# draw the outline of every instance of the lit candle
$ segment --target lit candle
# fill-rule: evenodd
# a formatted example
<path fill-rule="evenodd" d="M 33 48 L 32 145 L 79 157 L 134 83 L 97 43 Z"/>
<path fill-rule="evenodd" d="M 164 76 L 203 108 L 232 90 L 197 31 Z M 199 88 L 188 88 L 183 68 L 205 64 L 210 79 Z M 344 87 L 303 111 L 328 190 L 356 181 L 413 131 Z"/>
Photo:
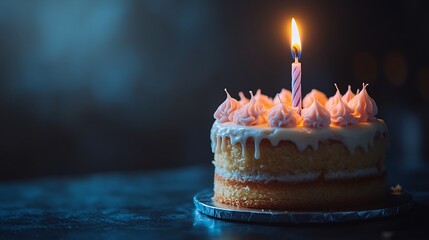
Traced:
<path fill-rule="evenodd" d="M 298 28 L 294 18 L 292 18 L 292 37 L 291 46 L 292 56 L 295 60 L 295 61 L 292 65 L 292 107 L 297 109 L 297 114 L 301 114 L 302 103 L 301 98 L 302 100 L 301 93 L 301 64 L 302 63 L 298 62 L 301 52 L 301 43 Z"/>

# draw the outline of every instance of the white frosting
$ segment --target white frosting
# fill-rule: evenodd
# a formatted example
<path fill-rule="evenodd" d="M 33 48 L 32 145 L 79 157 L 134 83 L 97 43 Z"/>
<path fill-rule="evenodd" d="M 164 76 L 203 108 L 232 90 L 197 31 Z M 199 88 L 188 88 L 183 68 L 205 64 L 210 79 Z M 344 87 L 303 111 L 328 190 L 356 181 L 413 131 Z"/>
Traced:
<path fill-rule="evenodd" d="M 228 171 L 222 168 L 216 167 L 215 169 L 215 173 L 220 176 L 224 179 L 228 180 L 243 181 L 266 182 L 278 181 L 279 182 L 292 182 L 313 181 L 319 178 L 322 172 L 312 172 L 290 175 L 292 174 L 284 174 L 280 176 L 274 176 L 267 173 L 241 173 L 238 171 Z M 363 177 L 374 176 L 378 175 L 386 170 L 385 169 L 379 170 L 375 167 L 366 168 L 358 169 L 351 171 L 342 171 L 328 172 L 323 175 L 324 179 L 329 180 L 343 179 Z"/>
<path fill-rule="evenodd" d="M 245 155 L 246 141 L 250 138 L 254 140 L 255 146 L 254 158 L 259 159 L 260 155 L 260 151 L 259 147 L 260 143 L 263 139 L 268 139 L 273 146 L 277 146 L 280 141 L 290 141 L 294 142 L 300 151 L 304 151 L 307 147 L 311 147 L 316 151 L 320 141 L 329 140 L 334 140 L 342 142 L 352 154 L 358 147 L 362 147 L 364 151 L 368 151 L 368 147 L 373 145 L 375 137 L 377 133 L 386 133 L 387 129 L 383 120 L 377 119 L 373 122 L 361 122 L 349 127 L 339 127 L 331 125 L 325 128 L 309 128 L 300 126 L 293 128 L 272 128 L 265 125 L 247 126 L 243 126 L 228 122 L 224 123 L 214 122 L 211 131 L 211 145 L 213 153 L 217 153 L 221 148 L 224 149 L 225 139 L 227 136 L 233 145 L 240 143 L 242 146 L 242 154 Z"/>

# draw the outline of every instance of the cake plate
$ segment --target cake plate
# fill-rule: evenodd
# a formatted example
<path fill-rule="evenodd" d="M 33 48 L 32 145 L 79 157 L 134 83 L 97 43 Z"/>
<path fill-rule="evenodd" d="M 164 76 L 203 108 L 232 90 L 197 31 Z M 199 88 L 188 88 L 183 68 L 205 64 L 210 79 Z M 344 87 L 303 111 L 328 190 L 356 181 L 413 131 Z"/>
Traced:
<path fill-rule="evenodd" d="M 212 200 L 213 194 L 213 189 L 207 189 L 196 194 L 193 199 L 196 209 L 203 214 L 216 218 L 226 220 L 253 223 L 330 223 L 356 221 L 363 221 L 373 219 L 390 217 L 405 213 L 411 209 L 412 205 L 412 195 L 406 192 L 394 193 L 388 193 L 385 199 L 380 203 L 374 206 L 342 211 L 313 211 L 309 212 L 301 211 L 264 210 L 258 209 L 240 208 L 216 202 Z"/>

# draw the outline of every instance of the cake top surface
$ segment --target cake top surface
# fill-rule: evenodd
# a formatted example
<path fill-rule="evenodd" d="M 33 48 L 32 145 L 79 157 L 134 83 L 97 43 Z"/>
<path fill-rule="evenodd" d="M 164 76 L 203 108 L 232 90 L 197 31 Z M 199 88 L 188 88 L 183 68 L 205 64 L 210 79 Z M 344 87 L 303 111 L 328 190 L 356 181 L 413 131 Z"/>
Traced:
<path fill-rule="evenodd" d="M 250 91 L 251 98 L 247 99 L 241 91 L 239 94 L 240 100 L 233 99 L 227 91 L 227 98 L 217 109 L 214 114 L 216 121 L 220 123 L 226 123 L 231 122 L 243 126 L 254 126 L 280 128 L 298 128 L 302 127 L 313 128 L 325 128 L 331 126 L 349 127 L 358 123 L 376 121 L 376 116 L 378 109 L 375 101 L 371 98 L 366 90 L 367 84 L 363 84 L 362 90 L 354 94 L 349 86 L 347 91 L 343 96 L 336 85 L 337 90 L 334 96 L 328 99 L 324 93 L 314 89 L 304 97 L 303 104 L 302 115 L 297 115 L 297 109 L 291 108 L 291 92 L 283 88 L 273 101 L 273 99 L 265 95 L 258 89 L 255 95 Z"/>
<path fill-rule="evenodd" d="M 255 158 L 259 158 L 259 144 L 264 139 L 268 139 L 274 147 L 281 141 L 291 141 L 295 143 L 298 149 L 302 151 L 309 147 L 317 149 L 320 141 L 333 140 L 342 142 L 351 153 L 358 147 L 362 147 L 367 152 L 368 146 L 372 145 L 377 134 L 383 136 L 387 131 L 384 121 L 376 118 L 378 111 L 376 103 L 369 95 L 366 90 L 367 85 L 364 84 L 362 90 L 354 94 L 349 86 L 348 90 L 343 96 L 336 85 L 337 90 L 334 96 L 327 98 L 325 94 L 315 89 L 305 96 L 301 115 L 297 114 L 297 109 L 291 107 L 291 92 L 283 88 L 274 100 L 258 91 L 255 95 L 250 91 L 251 98 L 247 99 L 241 91 L 239 101 L 231 97 L 227 91 L 227 99 L 220 105 L 214 114 L 216 120 L 211 131 L 212 151 L 217 152 L 225 143 L 225 138 L 228 137 L 232 144 L 241 143 L 244 155 L 244 149 L 247 141 L 250 137 L 255 145 Z"/>

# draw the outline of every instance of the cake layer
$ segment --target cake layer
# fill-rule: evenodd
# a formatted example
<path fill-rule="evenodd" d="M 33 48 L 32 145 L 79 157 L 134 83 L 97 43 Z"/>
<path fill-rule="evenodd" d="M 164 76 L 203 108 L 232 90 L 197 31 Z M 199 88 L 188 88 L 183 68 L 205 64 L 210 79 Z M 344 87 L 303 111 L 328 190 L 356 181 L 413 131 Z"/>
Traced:
<path fill-rule="evenodd" d="M 373 141 L 372 145 L 367 147 L 367 151 L 359 147 L 351 154 L 343 143 L 335 140 L 327 140 L 319 142 L 317 151 L 310 147 L 302 151 L 297 148 L 296 144 L 290 141 L 281 141 L 274 147 L 266 138 L 260 142 L 260 159 L 255 159 L 252 153 L 254 152 L 254 144 L 252 139 L 247 139 L 246 148 L 242 150 L 242 145 L 238 143 L 232 144 L 228 136 L 222 140 L 223 150 L 216 151 L 214 164 L 217 169 L 243 176 L 248 175 L 258 176 L 269 175 L 274 177 L 293 176 L 305 174 L 315 174 L 327 176 L 341 172 L 347 174 L 351 174 L 360 169 L 369 169 L 378 170 L 378 173 L 383 172 L 385 168 L 384 162 L 387 145 L 387 139 L 379 134 Z"/>
<path fill-rule="evenodd" d="M 296 183 L 276 182 L 265 183 L 248 181 L 225 180 L 219 175 L 215 174 L 214 185 L 214 200 L 223 203 L 239 207 L 272 210 L 276 209 L 293 210 L 340 210 L 362 206 L 377 202 L 384 197 L 385 178 L 385 174 L 370 177 L 336 180 L 327 180 L 319 179 L 312 181 Z"/>
<path fill-rule="evenodd" d="M 378 169 L 374 167 L 370 168 L 358 169 L 345 171 L 317 172 L 312 172 L 289 175 L 288 173 L 276 176 L 271 175 L 267 173 L 261 173 L 255 174 L 250 172 L 248 173 L 241 173 L 237 171 L 228 171 L 224 169 L 215 167 L 215 174 L 216 174 L 226 180 L 245 181 L 260 182 L 264 183 L 273 182 L 286 182 L 293 183 L 300 182 L 313 181 L 319 179 L 331 180 L 344 179 L 375 176 L 382 174 L 384 171 Z"/>

